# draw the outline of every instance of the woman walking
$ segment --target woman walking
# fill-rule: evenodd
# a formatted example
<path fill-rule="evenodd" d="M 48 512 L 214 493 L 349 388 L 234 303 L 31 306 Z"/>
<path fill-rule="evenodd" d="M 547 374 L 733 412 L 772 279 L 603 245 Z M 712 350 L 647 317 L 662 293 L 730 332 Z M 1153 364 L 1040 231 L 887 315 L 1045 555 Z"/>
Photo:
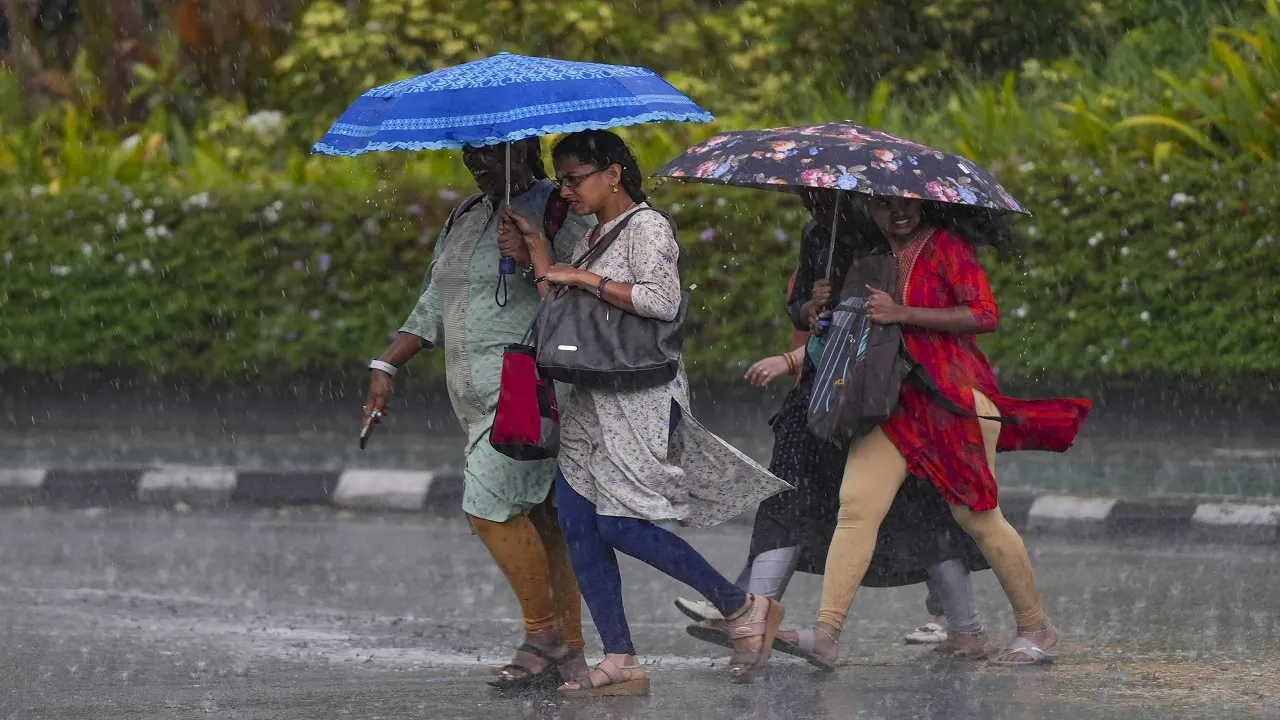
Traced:
<path fill-rule="evenodd" d="M 494 686 L 509 691 L 556 685 L 585 674 L 579 592 L 550 496 L 555 470 L 555 462 L 520 462 L 497 453 L 487 440 L 497 403 L 503 347 L 521 340 L 541 301 L 530 274 L 512 277 L 503 306 L 494 298 L 500 258 L 506 255 L 527 266 L 529 256 L 522 243 L 499 244 L 497 207 L 506 190 L 504 149 L 501 145 L 466 149 L 463 158 L 481 191 L 457 206 L 438 236 L 430 269 L 418 302 L 391 346 L 370 365 L 370 388 L 364 414 L 366 424 L 386 414 L 394 373 L 422 349 L 444 346 L 449 400 L 466 435 L 463 508 L 473 528 L 504 574 L 519 602 L 526 634 L 511 664 L 495 669 Z M 512 149 L 511 204 L 556 235 L 555 257 L 567 257 L 575 241 L 592 225 L 589 219 L 567 212 L 544 170 L 537 138 L 517 143 Z"/>
<path fill-rule="evenodd" d="M 817 624 L 811 630 L 783 633 L 784 639 L 799 643 L 805 635 L 813 637 L 813 664 L 834 670 L 843 622 L 873 557 L 879 529 L 899 488 L 912 475 L 926 478 L 941 492 L 958 524 L 973 537 L 996 574 L 1015 611 L 1017 637 L 993 662 L 1011 665 L 1042 664 L 1059 637 L 1041 607 L 1030 562 L 1022 540 L 1000 512 L 994 473 L 996 450 L 1067 450 L 1092 406 L 1081 399 L 1021 400 L 1001 395 L 991 365 L 976 344 L 976 335 L 997 330 L 999 311 L 973 244 L 988 243 L 1008 251 L 1013 237 L 1006 219 L 987 211 L 901 198 L 872 198 L 869 213 L 898 258 L 898 298 L 869 287 L 869 315 L 874 322 L 902 324 L 906 349 L 930 373 L 944 397 L 977 415 L 1016 417 L 1017 426 L 957 415 L 942 407 L 928 391 L 903 383 L 897 410 L 875 430 L 854 442 L 849 453 L 840 489 L 837 527 L 831 539 Z"/>
<path fill-rule="evenodd" d="M 804 342 L 773 364 L 800 376 L 771 423 L 776 438 L 769 470 L 796 489 L 768 497 L 757 510 L 746 567 L 739 577 L 739 584 L 750 592 L 780 600 L 795 571 L 823 574 L 840 503 L 839 491 L 849 447 L 818 438 L 808 427 L 808 408 L 817 366 L 806 346 L 811 345 L 806 333 Z M 895 496 L 876 543 L 874 556 L 861 584 L 868 587 L 893 587 L 927 583 L 941 615 L 948 616 L 950 633 L 939 639 L 938 654 L 975 659 L 985 656 L 986 634 L 974 600 L 970 572 L 989 567 L 974 542 L 959 528 L 936 490 L 925 481 L 912 477 Z M 854 258 L 884 244 L 879 232 L 848 200 L 842 203 L 832 279 L 826 277 L 837 195 L 834 191 L 810 190 L 803 197 L 812 217 L 803 234 L 799 265 L 788 296 L 787 312 L 797 333 L 804 331 L 831 305 L 833 287 L 839 287 Z M 680 599 L 676 604 L 686 615 L 702 622 L 687 629 L 692 636 L 723 646 L 727 638 L 720 616 L 704 603 Z M 781 642 L 779 650 L 806 657 L 813 653 L 812 637 L 803 632 L 796 647 Z M 748 371 L 747 379 L 756 385 L 773 378 L 774 369 L 761 362 Z"/>
<path fill-rule="evenodd" d="M 556 486 L 559 516 L 582 591 L 603 642 L 605 658 L 586 678 L 562 686 L 563 695 L 646 695 L 650 683 L 638 661 L 625 616 L 616 551 L 628 554 L 696 589 L 732 622 L 733 657 L 729 674 L 735 682 L 751 682 L 767 662 L 784 608 L 769 598 L 749 595 L 725 578 L 680 537 L 654 524 L 663 521 L 704 528 L 724 521 L 788 486 L 697 423 L 689 414 L 688 386 L 682 366 L 673 381 L 655 388 L 617 391 L 576 387 L 562 418 L 560 470 Z M 679 247 L 669 218 L 647 206 L 638 163 L 622 139 L 608 131 L 586 131 L 566 136 L 552 152 L 562 194 L 577 214 L 594 214 L 601 223 L 579 243 L 575 258 L 609 237 L 613 241 L 582 268 L 554 264 L 549 246 L 535 224 L 515 211 L 507 214 L 508 225 L 528 242 L 537 280 L 551 288 L 574 287 L 586 290 L 618 310 L 664 321 L 673 321 L 680 311 Z"/>

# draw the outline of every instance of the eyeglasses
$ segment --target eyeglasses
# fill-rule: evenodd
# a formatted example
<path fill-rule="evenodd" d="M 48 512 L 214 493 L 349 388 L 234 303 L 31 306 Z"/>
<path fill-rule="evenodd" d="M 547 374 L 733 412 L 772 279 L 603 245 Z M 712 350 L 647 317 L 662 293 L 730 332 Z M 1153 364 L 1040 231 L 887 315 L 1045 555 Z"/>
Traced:
<path fill-rule="evenodd" d="M 594 170 L 591 172 L 579 175 L 571 174 L 561 178 L 557 178 L 555 182 L 558 186 L 571 188 L 575 188 L 588 178 L 604 171 L 604 168 Z"/>

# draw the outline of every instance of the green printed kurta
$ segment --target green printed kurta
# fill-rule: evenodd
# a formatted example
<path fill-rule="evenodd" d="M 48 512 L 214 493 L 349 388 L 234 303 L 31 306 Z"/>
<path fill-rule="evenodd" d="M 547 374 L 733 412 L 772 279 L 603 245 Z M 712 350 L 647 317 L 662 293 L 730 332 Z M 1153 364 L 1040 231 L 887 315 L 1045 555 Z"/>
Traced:
<path fill-rule="evenodd" d="M 498 307 L 495 298 L 501 254 L 498 247 L 496 204 L 486 197 L 456 219 L 450 231 L 438 238 L 426 286 L 401 331 L 417 335 L 434 347 L 443 346 L 446 357 L 446 378 L 450 402 L 466 435 L 463 510 L 472 516 L 501 523 L 546 499 L 554 477 L 556 461 L 516 461 L 493 450 L 488 437 L 496 410 L 504 347 L 522 341 L 532 322 L 541 299 L 532 278 L 521 271 L 509 277 L 506 307 Z M 543 180 L 511 201 L 513 207 L 541 228 L 548 196 L 557 190 L 552 182 Z M 576 242 L 595 222 L 570 213 L 552 245 L 558 261 L 568 260 Z M 557 387 L 557 395 L 563 409 L 569 397 L 567 388 Z"/>

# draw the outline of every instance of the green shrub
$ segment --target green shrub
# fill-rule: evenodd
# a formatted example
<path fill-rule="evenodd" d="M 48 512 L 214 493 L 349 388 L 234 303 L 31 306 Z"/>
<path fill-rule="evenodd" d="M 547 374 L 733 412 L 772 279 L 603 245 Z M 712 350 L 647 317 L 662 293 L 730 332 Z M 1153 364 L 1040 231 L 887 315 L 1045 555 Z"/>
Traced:
<path fill-rule="evenodd" d="M 380 349 L 414 303 L 437 227 L 456 197 L 447 192 L 362 194 L 311 188 L 187 195 L 159 187 L 131 192 L 6 193 L 0 197 L 0 249 L 4 279 L 0 294 L 0 367 L 33 371 L 105 369 L 212 379 L 276 378 L 299 372 L 338 374 L 359 366 Z M 1186 379 L 1202 387 L 1229 390 L 1237 380 L 1280 377 L 1280 297 L 1269 279 L 1280 272 L 1280 246 L 1275 245 L 1278 173 L 1272 167 L 1244 159 L 1218 167 L 1174 157 L 1166 169 L 1138 166 L 1096 171 L 1086 163 L 1031 167 L 1008 173 L 1008 184 L 1039 216 L 1019 224 L 1030 242 L 1024 262 L 1013 266 L 986 260 L 1003 310 L 1002 331 L 983 340 L 1002 376 L 1018 383 L 1047 379 L 1078 385 L 1100 380 Z M 673 211 L 680 225 L 686 282 L 695 286 L 688 354 L 692 374 L 708 380 L 737 376 L 744 363 L 786 347 L 788 331 L 781 314 L 785 285 L 795 262 L 804 211 L 786 194 L 668 184 L 656 193 L 655 201 Z M 415 366 L 439 372 L 439 355 Z"/>

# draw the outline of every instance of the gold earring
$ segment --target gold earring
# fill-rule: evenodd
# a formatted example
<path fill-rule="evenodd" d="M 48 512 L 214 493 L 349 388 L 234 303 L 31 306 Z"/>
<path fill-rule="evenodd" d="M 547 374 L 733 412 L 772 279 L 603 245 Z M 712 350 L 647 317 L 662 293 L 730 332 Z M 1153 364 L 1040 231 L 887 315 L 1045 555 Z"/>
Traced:
<path fill-rule="evenodd" d="M 612 186 L 612 191 L 613 193 L 617 193 L 618 191 L 618 187 L 615 185 L 616 186 Z"/>

